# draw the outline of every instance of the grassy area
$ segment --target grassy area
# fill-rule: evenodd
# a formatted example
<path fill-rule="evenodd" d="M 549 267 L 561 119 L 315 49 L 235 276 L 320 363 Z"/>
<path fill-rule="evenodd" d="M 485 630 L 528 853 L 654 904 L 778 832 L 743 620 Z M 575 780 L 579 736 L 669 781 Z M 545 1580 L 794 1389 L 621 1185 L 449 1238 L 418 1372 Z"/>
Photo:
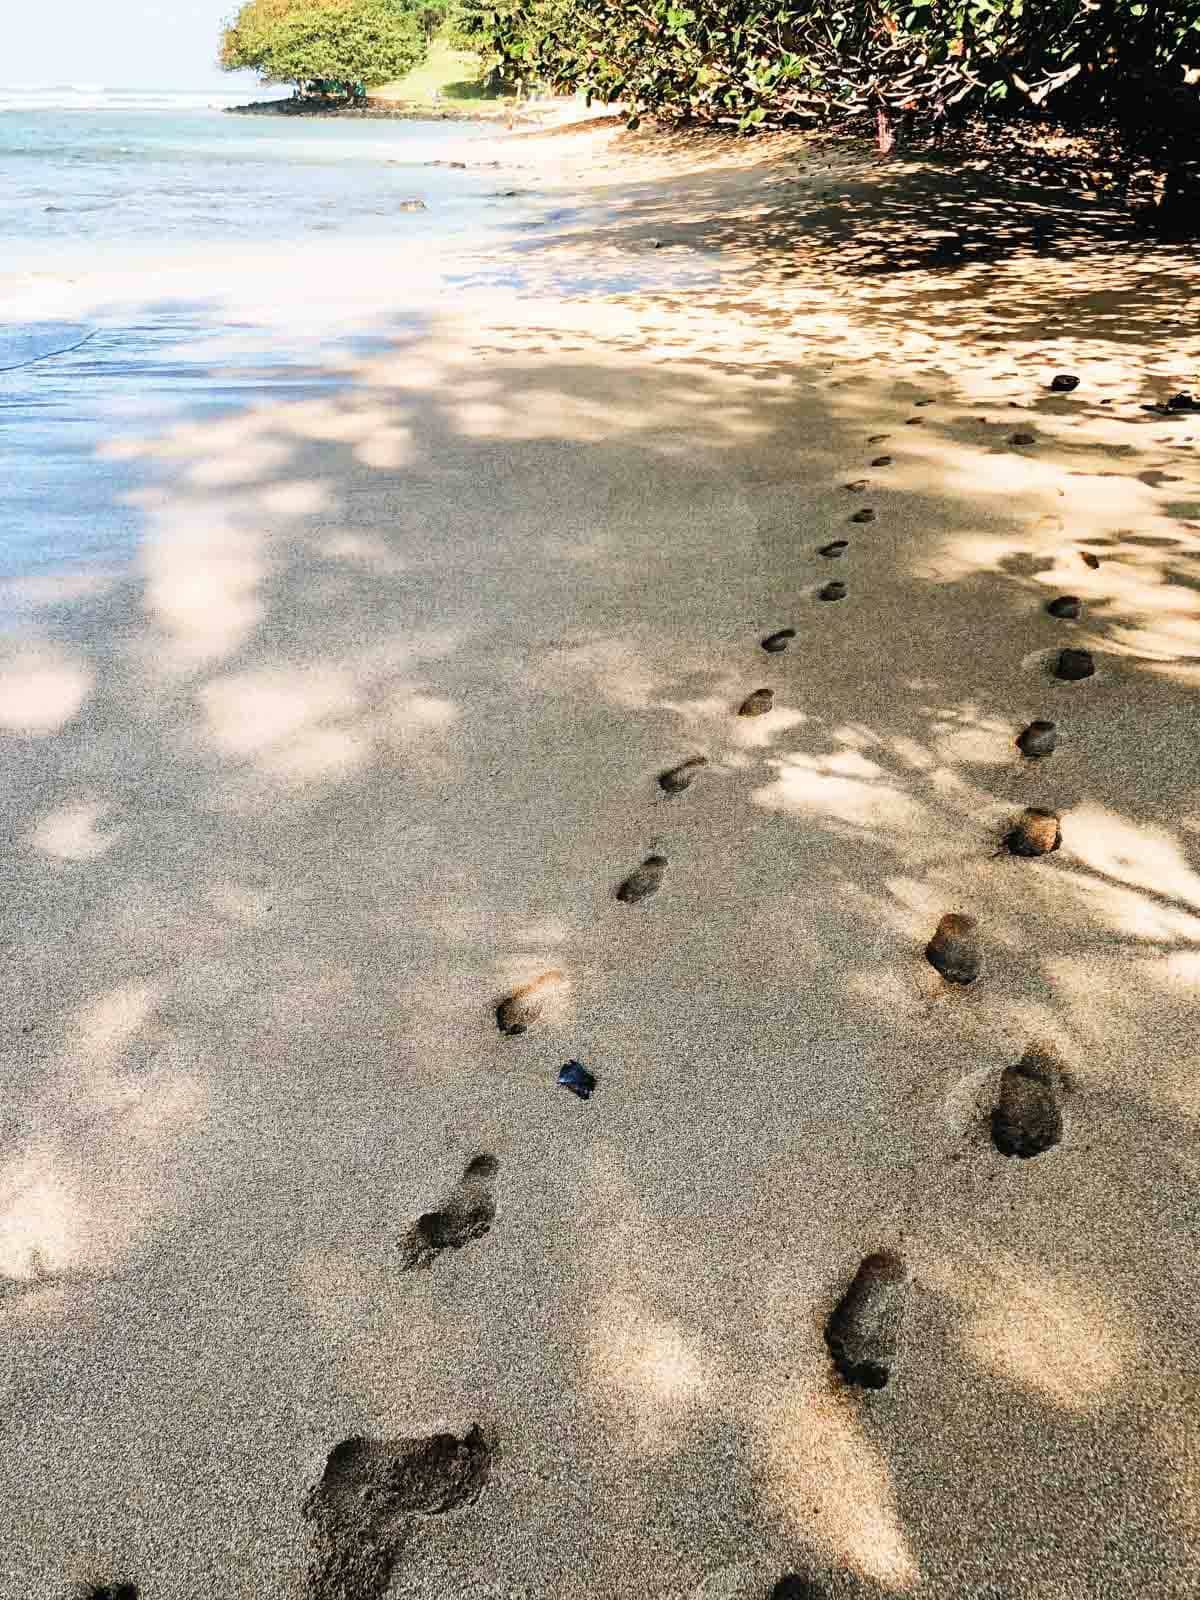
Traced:
<path fill-rule="evenodd" d="M 501 97 L 479 81 L 480 61 L 474 53 L 454 49 L 444 39 L 433 40 L 427 59 L 404 77 L 371 89 L 371 98 L 415 104 L 433 104 L 436 95 L 440 95 L 440 103 L 448 108 Z"/>

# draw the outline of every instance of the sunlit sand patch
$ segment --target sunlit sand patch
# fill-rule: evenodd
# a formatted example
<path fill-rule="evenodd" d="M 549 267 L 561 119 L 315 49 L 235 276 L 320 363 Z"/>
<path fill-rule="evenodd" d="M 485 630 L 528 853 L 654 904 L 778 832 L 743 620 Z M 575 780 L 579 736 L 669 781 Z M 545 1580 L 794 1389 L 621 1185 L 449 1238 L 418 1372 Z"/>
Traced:
<path fill-rule="evenodd" d="M 275 515 L 300 516 L 312 514 L 325 508 L 328 502 L 329 491 L 327 485 L 315 480 L 306 481 L 298 479 L 291 482 L 273 485 L 261 491 L 258 496 L 258 502 L 263 510 Z"/>
<path fill-rule="evenodd" d="M 67 1044 L 69 1056 L 75 1065 L 107 1067 L 119 1059 L 135 1036 L 147 1023 L 164 993 L 164 984 L 158 980 L 133 979 L 115 987 L 88 1003 L 75 1014 L 67 1028 Z"/>
<path fill-rule="evenodd" d="M 220 677 L 206 685 L 200 693 L 212 742 L 226 754 L 250 757 L 281 751 L 284 758 L 310 734 L 323 732 L 319 725 L 330 719 L 353 715 L 359 710 L 359 698 L 351 674 L 335 667 L 314 665 L 309 667 L 278 667 Z"/>
<path fill-rule="evenodd" d="M 830 756 L 807 756 L 797 753 L 769 762 L 777 774 L 772 782 L 752 793 L 753 801 L 766 809 L 816 817 L 862 829 L 882 831 L 890 836 L 919 833 L 933 825 L 927 807 L 900 787 L 883 768 L 850 750 Z"/>
<path fill-rule="evenodd" d="M 381 430 L 403 422 L 405 413 L 398 408 L 355 405 L 343 401 L 313 400 L 290 406 L 276 418 L 277 426 L 298 437 L 315 441 L 352 443 L 364 440 Z"/>
<path fill-rule="evenodd" d="M 355 458 L 363 464 L 381 470 L 395 469 L 409 464 L 415 458 L 415 449 L 410 431 L 401 427 L 387 427 L 378 429 L 355 445 L 354 450 Z"/>
<path fill-rule="evenodd" d="M 934 1259 L 925 1265 L 923 1280 L 960 1304 L 964 1313 L 959 1338 L 968 1355 L 984 1367 L 1065 1409 L 1081 1412 L 1107 1405 L 1127 1369 L 1136 1369 L 1142 1360 L 1138 1341 L 1121 1310 L 1090 1282 L 1086 1287 L 1064 1273 L 1055 1273 L 1035 1263 L 997 1254 L 983 1260 L 969 1262 Z"/>
<path fill-rule="evenodd" d="M 401 691 L 392 696 L 381 714 L 382 729 L 397 743 L 406 744 L 444 732 L 460 719 L 461 712 L 454 702 L 444 697 L 418 692 Z"/>
<path fill-rule="evenodd" d="M 900 1592 L 918 1583 L 919 1570 L 902 1525 L 887 1464 L 865 1434 L 850 1402 L 844 1394 L 823 1391 L 815 1378 L 805 1385 L 795 1381 L 757 1417 L 757 1452 L 761 1458 L 765 1492 L 800 1536 L 823 1545 L 835 1560 L 843 1562 L 890 1589 Z M 746 1391 L 747 1405 L 761 1404 L 761 1394 Z"/>
<path fill-rule="evenodd" d="M 102 823 L 111 810 L 111 806 L 100 801 L 90 800 L 62 807 L 44 816 L 28 836 L 33 848 L 50 857 L 66 862 L 82 862 L 98 858 L 111 848 L 119 836 L 119 830 L 100 831 Z"/>
<path fill-rule="evenodd" d="M 591 1319 L 594 1329 L 588 1363 L 593 1379 L 617 1409 L 638 1455 L 652 1458 L 675 1448 L 682 1413 L 703 1403 L 708 1387 L 704 1358 L 695 1340 L 686 1337 L 677 1325 L 648 1316 L 634 1301 L 615 1294 L 595 1310 Z"/>
<path fill-rule="evenodd" d="M 35 645 L 19 649 L 0 661 L 0 728 L 11 732 L 44 735 L 58 732 L 76 715 L 92 687 L 93 674 L 91 669 L 50 645 Z"/>
<path fill-rule="evenodd" d="M 215 454 L 210 440 L 206 456 L 189 467 L 184 475 L 185 480 L 195 487 L 216 488 L 255 482 L 278 472 L 292 456 L 292 447 L 277 440 L 253 439 Z"/>
<path fill-rule="evenodd" d="M 1157 825 L 1135 823 L 1118 813 L 1095 804 L 1083 804 L 1071 809 L 1070 847 L 1073 855 L 1094 871 L 1125 884 L 1150 891 L 1169 900 L 1200 910 L 1200 874 L 1191 868 L 1176 837 L 1168 830 Z"/>
<path fill-rule="evenodd" d="M 235 524 L 215 508 L 185 499 L 163 499 L 152 504 L 151 530 L 143 543 L 141 559 L 146 578 L 145 605 L 154 623 L 168 636 L 171 664 L 187 670 L 233 653 L 257 626 L 265 611 L 257 590 L 266 573 L 259 534 Z"/>
<path fill-rule="evenodd" d="M 613 704 L 631 709 L 646 709 L 650 704 L 656 681 L 635 648 L 619 640 L 599 640 L 591 643 L 545 652 L 529 670 L 529 676 L 534 683 L 549 690 L 562 688 L 564 680 L 571 682 L 573 691 L 586 688 Z"/>

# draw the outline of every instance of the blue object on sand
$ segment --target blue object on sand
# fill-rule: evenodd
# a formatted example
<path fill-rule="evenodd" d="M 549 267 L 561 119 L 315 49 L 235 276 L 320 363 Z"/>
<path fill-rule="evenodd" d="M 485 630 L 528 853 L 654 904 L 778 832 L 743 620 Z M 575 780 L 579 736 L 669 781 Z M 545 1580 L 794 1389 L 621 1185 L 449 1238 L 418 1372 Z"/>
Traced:
<path fill-rule="evenodd" d="M 557 1081 L 559 1085 L 568 1089 L 583 1100 L 589 1099 L 597 1084 L 596 1077 L 578 1061 L 571 1060 L 560 1069 Z"/>

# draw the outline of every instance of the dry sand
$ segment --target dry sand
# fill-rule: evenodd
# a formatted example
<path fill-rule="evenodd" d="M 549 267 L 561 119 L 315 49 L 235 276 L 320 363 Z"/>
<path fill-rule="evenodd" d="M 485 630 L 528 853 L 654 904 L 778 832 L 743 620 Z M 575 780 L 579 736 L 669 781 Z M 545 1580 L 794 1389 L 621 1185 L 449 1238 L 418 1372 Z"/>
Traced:
<path fill-rule="evenodd" d="M 112 446 L 154 474 L 138 571 L 46 597 L 3 656 L 5 1085 L 0 1207 L 5 1598 L 55 1596 L 76 1579 L 136 1581 L 140 1600 L 304 1596 L 315 1525 L 301 1510 L 338 1441 L 484 1430 L 491 1475 L 474 1505 L 414 1521 L 396 1555 L 389 1596 L 764 1600 L 782 1572 L 811 1573 L 828 1597 L 920 1594 L 930 1600 L 1170 1600 L 1195 1594 L 1200 1532 L 1196 1283 L 1200 805 L 1195 702 L 1200 679 L 1200 419 L 1160 420 L 1139 407 L 1197 382 L 1196 259 L 1130 244 L 1103 204 L 996 186 L 967 171 L 829 146 L 623 141 L 608 130 L 519 148 L 577 212 L 518 251 L 527 287 L 432 314 L 392 353 L 363 362 L 348 390 Z M 822 1327 L 864 1255 L 896 1251 L 913 1276 L 898 1362 L 885 1390 L 853 1390 L 833 1374 Z M 1000 1155 L 988 1134 L 1000 1073 L 1040 1044 L 1065 1072 L 1062 1143 L 1028 1161 Z M 406 1272 L 406 1240 L 483 1152 L 491 1231 Z M 977 918 L 983 976 L 965 990 L 941 985 L 921 951 L 947 910 Z M 501 1037 L 492 1008 L 514 986 L 552 968 L 566 975 L 528 1033 Z M 1036 861 L 992 853 L 1024 806 L 1062 813 L 1062 849 Z M 669 858 L 659 893 L 625 906 L 614 889 L 652 851 Z M 1033 717 L 1059 723 L 1058 751 L 1032 765 L 1012 745 Z M 1096 676 L 1063 685 L 1045 667 L 1064 644 L 1093 650 Z M 655 775 L 694 753 L 709 759 L 687 792 L 665 799 Z M 570 1057 L 600 1079 L 586 1104 L 554 1085 Z M 1085 601 L 1076 623 L 1043 611 L 1062 592 Z M 769 685 L 775 709 L 740 719 L 738 704 Z M 795 626 L 787 653 L 764 654 L 759 638 Z M 1080 375 L 1074 395 L 1047 392 L 1057 370 Z M 849 585 L 843 602 L 813 600 L 831 577 Z"/>

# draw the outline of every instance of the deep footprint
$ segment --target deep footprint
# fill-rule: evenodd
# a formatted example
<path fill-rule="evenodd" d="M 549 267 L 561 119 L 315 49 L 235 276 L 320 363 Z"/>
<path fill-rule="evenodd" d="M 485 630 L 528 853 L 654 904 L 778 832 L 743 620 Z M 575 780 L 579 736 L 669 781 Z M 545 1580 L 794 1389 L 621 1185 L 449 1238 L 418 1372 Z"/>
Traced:
<path fill-rule="evenodd" d="M 496 1022 L 501 1032 L 510 1036 L 522 1035 L 541 1016 L 546 1002 L 561 984 L 564 976 L 560 970 L 554 968 L 518 989 L 496 1007 Z"/>
<path fill-rule="evenodd" d="M 786 1574 L 778 1580 L 771 1591 L 770 1600 L 824 1600 L 825 1591 L 813 1580 L 793 1574 Z"/>
<path fill-rule="evenodd" d="M 1010 854 L 1026 858 L 1034 858 L 1058 850 L 1061 843 L 1060 819 L 1055 812 L 1039 808 L 1027 808 L 1005 836 L 1004 843 Z"/>
<path fill-rule="evenodd" d="M 1017 738 L 1016 744 L 1026 758 L 1037 759 L 1050 755 L 1055 749 L 1057 744 L 1056 725 L 1051 721 L 1038 719 L 1030 723 Z"/>
<path fill-rule="evenodd" d="M 908 1296 L 908 1276 L 902 1261 L 893 1253 L 880 1253 L 864 1258 L 852 1282 L 827 1323 L 825 1336 L 836 1370 L 848 1383 L 879 1390 L 887 1385 L 896 1355 Z"/>
<path fill-rule="evenodd" d="M 685 791 L 691 784 L 699 771 L 708 765 L 707 757 L 694 756 L 661 774 L 658 779 L 659 786 L 668 794 L 675 794 Z"/>
<path fill-rule="evenodd" d="M 1046 610 L 1052 616 L 1060 619 L 1075 620 L 1080 617 L 1082 610 L 1082 602 L 1079 597 L 1071 595 L 1065 595 L 1054 598 L 1046 604 Z"/>
<path fill-rule="evenodd" d="M 819 548 L 818 552 L 821 556 L 833 559 L 840 557 L 849 546 L 849 541 L 845 539 L 836 539 Z"/>
<path fill-rule="evenodd" d="M 797 635 L 794 628 L 788 627 L 769 634 L 761 640 L 761 647 L 769 653 L 778 653 L 786 650 L 790 641 Z"/>
<path fill-rule="evenodd" d="M 1058 655 L 1054 669 L 1054 676 L 1063 681 L 1081 681 L 1093 675 L 1096 671 L 1094 660 L 1090 652 L 1080 649 L 1064 649 Z"/>
<path fill-rule="evenodd" d="M 874 509 L 868 508 L 863 508 L 852 515 L 849 520 L 853 523 L 858 524 L 865 524 L 870 523 L 876 520 L 876 513 Z"/>
<path fill-rule="evenodd" d="M 497 1211 L 490 1187 L 499 1166 L 498 1157 L 485 1153 L 475 1157 L 468 1165 L 450 1197 L 441 1209 L 421 1215 L 402 1243 L 403 1260 L 402 1271 L 430 1267 L 438 1254 L 447 1249 L 456 1250 L 489 1233 Z"/>
<path fill-rule="evenodd" d="M 321 1481 L 306 1497 L 302 1514 L 312 1526 L 314 1551 L 308 1579 L 309 1600 L 383 1600 L 414 1517 L 442 1514 L 477 1501 L 491 1474 L 491 1449 L 479 1428 L 474 1426 L 460 1439 L 446 1432 L 425 1438 L 378 1441 L 355 1437 L 342 1442 L 329 1455 Z"/>
<path fill-rule="evenodd" d="M 978 978 L 981 965 L 981 950 L 977 936 L 975 919 L 962 914 L 946 913 L 940 920 L 934 933 L 925 950 L 926 960 L 949 982 L 965 986 L 971 984 Z"/>
<path fill-rule="evenodd" d="M 623 903 L 634 904 L 654 894 L 661 887 L 668 859 L 659 854 L 651 854 L 621 884 L 616 891 L 616 898 Z"/>
<path fill-rule="evenodd" d="M 71 1600 L 138 1600 L 139 1591 L 136 1584 L 126 1581 L 122 1581 L 109 1584 L 98 1584 L 87 1582 L 77 1585 L 72 1592 Z"/>
<path fill-rule="evenodd" d="M 893 464 L 893 457 L 887 454 L 883 454 L 873 459 L 869 464 L 874 467 L 885 467 Z"/>
<path fill-rule="evenodd" d="M 766 714 L 772 710 L 773 702 L 773 690 L 769 688 L 760 688 L 749 695 L 738 708 L 738 716 L 751 717 Z"/>
<path fill-rule="evenodd" d="M 847 585 L 842 580 L 832 580 L 818 590 L 817 595 L 818 600 L 826 602 L 840 601 L 846 597 L 847 591 Z"/>
<path fill-rule="evenodd" d="M 991 1133 L 994 1146 L 1006 1156 L 1028 1159 L 1045 1152 L 1061 1141 L 1063 1126 L 1061 1108 L 1062 1079 L 1060 1070 L 1050 1057 L 1038 1051 L 1030 1051 L 1016 1064 L 1006 1068 L 1001 1076 L 998 1099 L 991 1118 Z"/>

